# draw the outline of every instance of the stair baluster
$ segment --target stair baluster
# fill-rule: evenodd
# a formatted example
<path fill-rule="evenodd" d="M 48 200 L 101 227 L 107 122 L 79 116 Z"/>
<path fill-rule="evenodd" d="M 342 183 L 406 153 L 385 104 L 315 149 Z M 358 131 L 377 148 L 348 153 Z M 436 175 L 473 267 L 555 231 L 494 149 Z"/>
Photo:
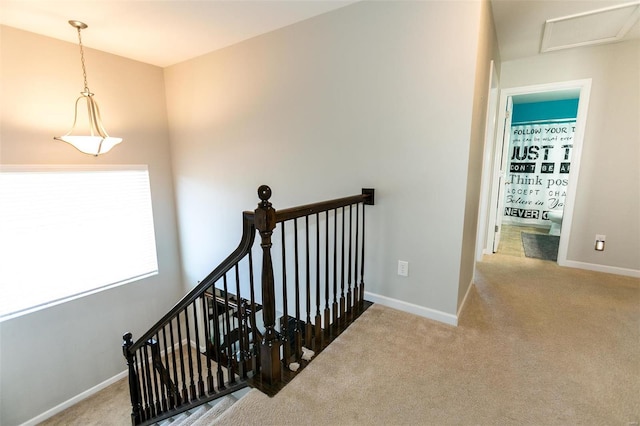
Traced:
<path fill-rule="evenodd" d="M 179 348 L 180 371 L 181 383 L 182 384 L 181 389 L 182 394 L 181 399 L 183 403 L 187 403 L 189 400 L 189 396 L 187 387 L 187 383 L 185 370 L 184 355 L 184 351 L 182 348 L 183 343 L 182 334 L 182 325 L 180 321 L 180 312 L 178 312 L 177 317 L 177 329 Z M 189 343 L 187 340 L 187 347 Z"/>
<path fill-rule="evenodd" d="M 144 373 L 146 381 L 147 402 L 146 406 L 147 418 L 155 417 L 155 405 L 153 396 L 153 392 L 151 376 L 151 370 L 149 364 L 149 360 L 148 345 L 144 345 L 142 349 L 143 349 L 143 357 L 142 361 L 144 366 Z"/>
<path fill-rule="evenodd" d="M 321 294 L 320 271 L 321 267 L 320 258 L 320 217 L 318 212 L 315 216 L 316 218 L 316 268 L 315 292 L 316 306 L 316 312 L 314 324 L 313 346 L 310 346 L 314 351 L 319 352 L 322 347 L 321 335 L 322 331 L 322 324 L 320 312 L 321 300 Z"/>
<path fill-rule="evenodd" d="M 196 349 L 195 352 L 197 375 L 197 382 L 196 380 L 197 387 L 197 398 L 201 398 L 205 396 L 204 383 L 202 375 L 202 362 L 201 358 L 199 354 L 199 349 L 201 341 L 200 338 L 200 321 L 199 319 L 203 316 L 198 315 L 197 306 L 197 299 L 192 302 L 191 306 L 193 315 L 194 316 L 193 325 Z M 192 379 L 194 375 L 192 371 Z M 194 396 L 196 393 L 194 390 Z"/>
<path fill-rule="evenodd" d="M 345 295 L 345 229 L 345 208 L 343 205 L 342 210 L 342 219 L 341 226 L 342 224 L 341 247 L 341 286 L 340 309 L 339 323 L 338 330 L 338 335 L 344 327 L 345 323 L 346 304 Z"/>
<path fill-rule="evenodd" d="M 205 344 L 204 346 L 205 354 L 208 355 L 209 353 L 211 341 L 210 324 L 209 308 L 207 302 L 207 297 L 201 297 L 201 306 L 204 325 L 204 334 Z M 211 362 L 212 357 L 210 356 L 206 356 L 206 366 L 207 370 L 206 385 L 207 393 L 211 394 L 215 393 L 214 382 L 211 365 L 212 361 Z"/>
<path fill-rule="evenodd" d="M 186 335 L 186 345 L 188 365 L 189 381 L 189 390 L 187 400 L 189 403 L 193 400 L 197 399 L 196 386 L 194 381 L 193 366 L 192 342 L 191 337 L 191 330 L 189 318 L 189 305 L 184 308 L 185 333 Z"/>
<path fill-rule="evenodd" d="M 216 297 L 215 296 L 215 287 L 212 286 L 210 290 L 212 295 L 212 306 L 214 322 L 213 328 L 214 334 L 214 338 L 213 345 L 210 349 L 212 353 L 210 356 L 213 356 L 216 361 L 217 367 L 217 381 L 219 390 L 226 390 L 222 361 L 222 356 L 223 352 L 222 347 L 222 337 L 220 331 L 220 314 Z"/>
<path fill-rule="evenodd" d="M 305 253 L 306 265 L 305 269 L 306 275 L 306 313 L 304 340 L 305 347 L 310 348 L 312 347 L 311 341 L 313 333 L 311 319 L 311 293 L 310 264 L 309 231 L 309 218 L 308 214 L 305 218 L 305 243 L 306 249 Z"/>
<path fill-rule="evenodd" d="M 333 239 L 334 243 L 333 250 L 333 293 L 332 316 L 332 325 L 330 328 L 330 333 L 332 337 L 337 336 L 338 314 L 339 314 L 338 307 L 338 278 L 337 274 L 338 268 L 338 260 L 337 256 L 338 252 L 338 247 L 337 243 L 338 239 L 338 224 L 337 219 L 338 213 L 338 209 L 334 209 L 334 230 Z"/>
<path fill-rule="evenodd" d="M 176 345 L 175 338 L 174 340 L 173 323 L 175 321 L 169 321 L 169 331 L 170 339 L 171 355 L 173 371 L 173 377 L 174 387 L 173 391 L 174 405 L 176 408 L 182 404 L 182 400 L 179 389 L 178 372 L 176 358 L 176 346 L 180 349 L 180 345 Z"/>
<path fill-rule="evenodd" d="M 230 313 L 231 309 L 229 303 L 229 297 L 227 276 L 226 273 L 223 277 L 224 301 L 224 310 L 223 314 L 224 318 L 223 326 L 224 346 L 225 356 L 227 364 L 226 367 L 229 374 L 230 383 L 235 383 L 235 374 L 232 374 L 233 369 L 234 357 L 231 339 L 231 330 L 232 332 Z"/>
<path fill-rule="evenodd" d="M 359 204 L 356 204 L 355 209 L 355 234 L 354 261 L 353 280 L 354 286 L 352 306 L 353 312 L 357 312 L 357 308 L 359 305 L 359 300 L 360 292 L 358 286 L 358 275 L 359 245 Z"/>
<path fill-rule="evenodd" d="M 298 220 L 294 218 L 294 245 L 295 279 L 295 321 L 294 325 L 295 343 L 295 357 L 296 361 L 299 361 L 302 353 L 302 331 L 300 327 L 301 321 L 300 281 L 299 260 L 298 231 Z"/>
<path fill-rule="evenodd" d="M 283 315 L 281 319 L 281 330 L 283 349 L 283 362 L 287 367 L 291 361 L 291 349 L 292 341 L 289 328 L 288 301 L 287 273 L 286 250 L 285 237 L 286 233 L 285 224 L 283 221 L 281 229 L 281 243 L 282 265 L 282 286 L 283 308 Z"/>
<path fill-rule="evenodd" d="M 252 346 L 250 351 L 252 358 L 252 367 L 253 375 L 258 375 L 260 368 L 260 359 L 258 355 L 258 349 L 260 346 L 262 339 L 262 335 L 258 327 L 256 319 L 256 310 L 257 310 L 254 290 L 253 261 L 252 253 L 248 252 L 249 270 L 250 296 L 251 309 L 250 318 L 253 330 L 252 332 L 253 340 Z"/>
<path fill-rule="evenodd" d="M 329 267 L 330 260 L 329 259 L 329 248 L 330 244 L 329 235 L 329 213 L 328 209 L 325 213 L 325 254 L 324 258 L 325 266 L 325 305 L 323 314 L 324 316 L 324 329 L 328 334 L 330 330 L 331 320 L 331 314 L 329 305 L 330 301 Z M 324 346 L 325 340 L 321 341 L 321 346 Z"/>
<path fill-rule="evenodd" d="M 233 360 L 237 359 L 238 365 L 238 374 L 245 380 L 248 376 L 245 363 L 246 351 L 245 341 L 246 343 L 247 332 L 245 332 L 246 322 L 246 311 L 241 292 L 240 283 L 239 267 L 235 264 L 236 297 L 238 305 L 236 314 L 237 320 L 237 327 L 235 331 L 238 334 L 237 347 L 236 353 L 238 354 Z"/>
<path fill-rule="evenodd" d="M 353 297 L 352 288 L 352 277 L 351 273 L 352 269 L 352 250 L 353 224 L 353 220 L 352 207 L 353 206 L 349 205 L 349 229 L 348 252 L 347 282 L 347 286 L 346 309 L 346 323 L 350 322 L 352 318 L 352 295 Z"/>
<path fill-rule="evenodd" d="M 176 388 L 175 383 L 171 379 L 169 366 L 165 368 L 164 364 L 161 363 L 162 368 L 164 369 L 162 379 L 162 383 L 165 387 L 166 392 L 167 396 L 167 407 L 164 409 L 169 410 L 175 408 L 176 396 Z M 168 362 L 170 354 L 168 344 L 166 330 L 166 326 L 162 328 L 162 339 L 164 348 L 165 358 Z"/>

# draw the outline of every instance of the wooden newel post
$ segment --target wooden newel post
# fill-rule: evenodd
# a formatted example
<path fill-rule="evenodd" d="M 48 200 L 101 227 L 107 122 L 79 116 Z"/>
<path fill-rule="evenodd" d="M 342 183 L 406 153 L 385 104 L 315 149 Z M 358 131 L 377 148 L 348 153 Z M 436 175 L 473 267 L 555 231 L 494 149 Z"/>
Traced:
<path fill-rule="evenodd" d="M 137 425 L 141 423 L 141 405 L 139 387 L 137 375 L 135 368 L 135 360 L 134 355 L 130 353 L 129 349 L 133 344 L 131 332 L 123 335 L 123 346 L 122 348 L 124 357 L 127 361 L 130 396 L 132 408 L 131 419 L 132 425 Z"/>
<path fill-rule="evenodd" d="M 265 333 L 261 344 L 260 355 L 261 374 L 263 382 L 274 384 L 281 380 L 280 348 L 281 342 L 278 334 L 275 329 L 276 318 L 274 277 L 271 254 L 271 237 L 276 224 L 276 213 L 269 201 L 272 193 L 268 186 L 263 185 L 258 188 L 258 195 L 261 201 L 255 211 L 255 225 L 261 236 L 261 246 L 263 251 L 262 272 L 262 279 L 263 317 L 265 328 Z"/>

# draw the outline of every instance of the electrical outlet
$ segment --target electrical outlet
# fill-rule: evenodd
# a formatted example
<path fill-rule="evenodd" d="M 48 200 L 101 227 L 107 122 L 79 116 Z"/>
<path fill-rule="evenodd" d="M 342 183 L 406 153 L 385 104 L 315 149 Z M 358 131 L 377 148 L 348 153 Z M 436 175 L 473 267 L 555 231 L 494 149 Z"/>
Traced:
<path fill-rule="evenodd" d="M 409 270 L 409 263 L 406 261 L 398 261 L 398 275 L 401 276 L 408 276 Z"/>
<path fill-rule="evenodd" d="M 605 245 L 606 235 L 604 235 L 596 234 L 595 241 L 595 247 L 594 247 L 596 251 L 604 251 L 605 247 Z"/>

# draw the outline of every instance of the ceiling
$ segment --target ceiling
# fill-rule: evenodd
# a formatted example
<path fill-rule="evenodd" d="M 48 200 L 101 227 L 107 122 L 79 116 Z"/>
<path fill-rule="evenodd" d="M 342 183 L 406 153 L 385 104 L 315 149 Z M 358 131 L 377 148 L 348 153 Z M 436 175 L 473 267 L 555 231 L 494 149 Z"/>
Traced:
<path fill-rule="evenodd" d="M 161 0 L 0 0 L 0 23 L 13 27 L 71 42 L 77 43 L 77 31 L 66 23 L 70 18 L 88 23 L 89 28 L 82 31 L 82 39 L 85 46 L 163 67 L 184 61 L 256 36 L 351 4 L 354 0 Z M 492 9 L 496 26 L 502 61 L 539 54 L 546 20 L 595 10 L 631 2 L 622 0 L 492 0 Z M 586 30 L 599 28 L 598 16 L 593 16 L 589 25 L 579 25 L 581 37 L 591 37 Z M 640 38 L 640 25 L 637 21 L 624 38 Z M 634 0 L 632 4 L 640 4 L 640 0 Z M 577 33 L 575 27 L 569 31 Z"/>
<path fill-rule="evenodd" d="M 82 21 L 88 25 L 88 29 L 82 31 L 82 41 L 85 46 L 163 67 L 184 61 L 239 42 L 350 4 L 355 1 L 330 0 L 317 1 L 311 0 L 71 0 L 0 0 L 0 20 L 2 24 L 74 43 L 78 43 L 77 30 L 66 22 L 72 19 Z"/>

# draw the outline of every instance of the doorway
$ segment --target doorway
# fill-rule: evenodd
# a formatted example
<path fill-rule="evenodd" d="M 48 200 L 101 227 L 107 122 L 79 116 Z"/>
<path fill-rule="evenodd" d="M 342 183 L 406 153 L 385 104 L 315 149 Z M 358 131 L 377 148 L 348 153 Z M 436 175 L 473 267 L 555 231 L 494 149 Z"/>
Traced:
<path fill-rule="evenodd" d="M 504 144 L 507 145 L 505 191 L 502 209 L 497 211 L 496 215 L 502 215 L 500 239 L 494 239 L 494 252 L 511 255 L 556 261 L 568 180 L 579 97 L 578 91 L 548 92 L 542 101 L 539 94 L 512 95 L 511 122 L 510 130 L 505 132 Z"/>
<path fill-rule="evenodd" d="M 554 234 L 557 249 L 555 257 L 560 265 L 565 263 L 570 235 L 576 187 L 579 173 L 582 142 L 586 119 L 591 79 L 506 89 L 501 91 L 497 130 L 492 149 L 494 156 L 492 167 L 489 201 L 483 207 L 487 213 L 486 233 L 478 236 L 484 240 L 482 254 L 490 254 L 514 250 L 512 254 L 525 256 L 523 232 L 527 234 L 540 234 L 546 236 L 531 238 L 552 241 L 547 235 Z M 535 113 L 517 114 L 518 105 L 544 109 Z M 558 116 L 553 107 L 573 105 Z M 560 215 L 560 222 L 550 219 Z M 516 113 L 514 122 L 514 105 L 516 105 Z"/>

